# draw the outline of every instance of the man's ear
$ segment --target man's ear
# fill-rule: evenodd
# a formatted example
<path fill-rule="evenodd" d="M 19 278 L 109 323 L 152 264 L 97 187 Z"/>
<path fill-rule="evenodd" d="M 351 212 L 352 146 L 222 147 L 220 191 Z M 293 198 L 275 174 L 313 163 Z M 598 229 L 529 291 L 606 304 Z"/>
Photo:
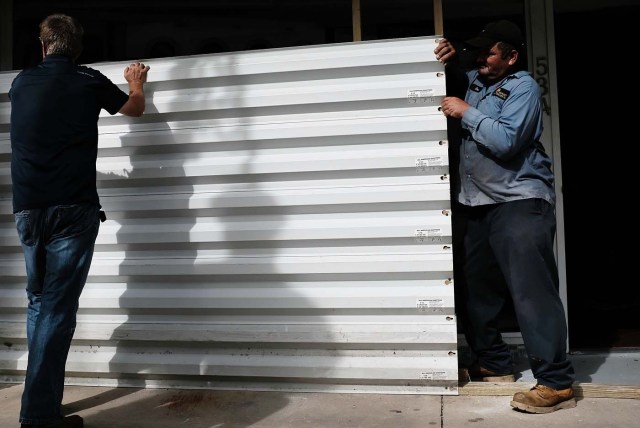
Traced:
<path fill-rule="evenodd" d="M 42 51 L 42 56 L 43 60 L 46 55 L 46 47 L 43 41 L 41 40 L 40 40 Z"/>
<path fill-rule="evenodd" d="M 512 50 L 509 55 L 509 60 L 508 62 L 510 66 L 512 66 L 517 62 L 518 56 L 519 55 L 517 50 Z"/>

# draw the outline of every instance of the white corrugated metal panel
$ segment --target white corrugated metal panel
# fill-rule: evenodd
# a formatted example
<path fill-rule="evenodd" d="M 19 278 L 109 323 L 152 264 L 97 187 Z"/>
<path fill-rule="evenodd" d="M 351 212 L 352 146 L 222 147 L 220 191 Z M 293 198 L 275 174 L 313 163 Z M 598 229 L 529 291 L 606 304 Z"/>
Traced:
<path fill-rule="evenodd" d="M 457 336 L 453 294 L 448 152 L 445 120 L 438 108 L 445 86 L 443 67 L 434 59 L 435 38 L 429 37 L 151 60 L 146 89 L 148 110 L 142 118 L 101 115 L 97 186 L 109 219 L 102 225 L 88 282 L 80 301 L 79 322 L 67 366 L 72 381 L 82 383 L 204 387 L 457 394 Z M 9 119 L 10 106 L 5 95 L 0 106 L 0 335 L 4 342 L 0 356 L 0 371 L 6 379 L 19 378 L 26 370 L 24 264 L 11 214 Z M 126 90 L 122 73 L 125 62 L 93 65 Z M 15 73 L 1 73 L 0 92 L 6 94 Z"/>

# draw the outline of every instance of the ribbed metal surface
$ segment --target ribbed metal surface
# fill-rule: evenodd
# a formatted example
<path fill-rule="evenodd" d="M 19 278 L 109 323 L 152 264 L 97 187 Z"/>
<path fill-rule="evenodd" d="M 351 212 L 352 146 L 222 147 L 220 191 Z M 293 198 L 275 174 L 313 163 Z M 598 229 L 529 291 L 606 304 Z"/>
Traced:
<path fill-rule="evenodd" d="M 103 114 L 100 119 L 99 192 L 109 219 L 102 225 L 89 279 L 81 299 L 78 326 L 66 368 L 73 383 L 192 387 L 457 394 L 457 338 L 454 305 L 446 121 L 438 109 L 445 85 L 443 69 L 433 56 L 435 38 L 428 37 L 150 60 L 146 115 L 138 119 Z M 11 213 L 9 119 L 10 106 L 4 94 L 0 106 L 0 335 L 3 341 L 0 368 L 5 380 L 19 378 L 26 368 L 24 266 Z M 124 62 L 93 65 L 125 89 Z M 0 74 L 0 92 L 6 94 L 16 72 Z"/>

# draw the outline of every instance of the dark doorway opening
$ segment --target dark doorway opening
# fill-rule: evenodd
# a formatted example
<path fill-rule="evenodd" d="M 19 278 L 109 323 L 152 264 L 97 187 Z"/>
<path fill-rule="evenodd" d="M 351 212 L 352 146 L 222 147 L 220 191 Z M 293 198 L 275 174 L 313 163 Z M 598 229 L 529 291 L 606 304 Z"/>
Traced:
<path fill-rule="evenodd" d="M 578 12 L 558 13 L 555 20 L 557 54 L 563 190 L 565 210 L 567 281 L 570 345 L 573 350 L 640 347 L 640 288 L 633 281 L 632 264 L 625 253 L 633 252 L 633 243 L 626 240 L 633 234 L 632 223 L 626 205 L 634 198 L 630 188 L 634 185 L 628 175 L 638 166 L 627 152 L 635 142 L 631 112 L 622 107 L 633 100 L 636 82 L 627 63 L 635 47 L 630 44 L 634 38 L 628 30 L 635 25 L 640 12 L 640 6 L 625 6 Z M 629 188 L 628 195 L 620 191 Z"/>

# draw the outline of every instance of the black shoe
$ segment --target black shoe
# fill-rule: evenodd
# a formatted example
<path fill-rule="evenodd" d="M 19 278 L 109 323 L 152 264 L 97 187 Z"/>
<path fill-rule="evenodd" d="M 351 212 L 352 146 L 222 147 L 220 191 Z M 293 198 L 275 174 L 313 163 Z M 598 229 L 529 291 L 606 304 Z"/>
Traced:
<path fill-rule="evenodd" d="M 83 419 L 78 415 L 70 415 L 72 416 L 61 417 L 58 421 L 51 424 L 43 425 L 21 424 L 21 428 L 83 428 Z"/>

